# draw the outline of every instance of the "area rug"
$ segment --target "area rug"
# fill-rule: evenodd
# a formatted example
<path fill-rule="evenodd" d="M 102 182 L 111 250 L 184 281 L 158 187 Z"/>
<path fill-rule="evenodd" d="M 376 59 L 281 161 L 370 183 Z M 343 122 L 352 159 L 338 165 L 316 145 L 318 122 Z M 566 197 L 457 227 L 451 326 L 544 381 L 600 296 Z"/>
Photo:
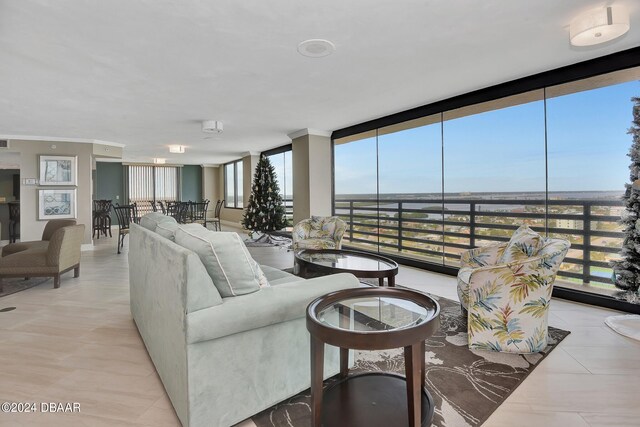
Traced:
<path fill-rule="evenodd" d="M 24 278 L 7 278 L 3 279 L 3 289 L 0 293 L 0 298 L 18 292 L 37 286 L 43 283 L 48 280 L 51 280 L 51 278 L 43 277 L 38 277 L 25 280 Z"/>
<path fill-rule="evenodd" d="M 272 235 L 267 238 L 263 234 L 263 237 L 256 239 L 245 240 L 245 245 L 248 247 L 273 247 L 275 246 L 289 248 L 292 243 L 292 239 L 282 236 L 278 236 Z"/>
<path fill-rule="evenodd" d="M 432 295 L 439 302 L 441 309 L 441 327 L 426 343 L 426 386 L 435 401 L 435 413 L 431 425 L 439 427 L 480 426 L 536 367 L 570 332 L 549 327 L 549 346 L 539 354 L 523 355 L 470 350 L 467 346 L 466 322 L 458 302 Z M 310 392 L 307 390 L 252 417 L 252 421 L 259 427 L 306 427 L 310 425 Z M 376 371 L 393 372 L 404 375 L 404 361 L 402 349 L 379 351 L 355 351 L 355 365 L 349 373 L 356 373 Z M 324 384 L 331 384 L 331 379 Z"/>

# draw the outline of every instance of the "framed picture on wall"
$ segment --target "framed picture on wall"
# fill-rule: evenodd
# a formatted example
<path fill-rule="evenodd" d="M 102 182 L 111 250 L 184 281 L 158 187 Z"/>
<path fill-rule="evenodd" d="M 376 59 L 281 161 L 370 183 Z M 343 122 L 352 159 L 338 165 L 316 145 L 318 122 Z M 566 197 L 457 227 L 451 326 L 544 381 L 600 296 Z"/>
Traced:
<path fill-rule="evenodd" d="M 77 217 L 76 189 L 38 189 L 38 220 L 43 221 L 54 219 L 73 219 Z"/>
<path fill-rule="evenodd" d="M 43 186 L 73 186 L 77 185 L 77 156 L 67 156 L 39 155 L 39 184 Z"/>

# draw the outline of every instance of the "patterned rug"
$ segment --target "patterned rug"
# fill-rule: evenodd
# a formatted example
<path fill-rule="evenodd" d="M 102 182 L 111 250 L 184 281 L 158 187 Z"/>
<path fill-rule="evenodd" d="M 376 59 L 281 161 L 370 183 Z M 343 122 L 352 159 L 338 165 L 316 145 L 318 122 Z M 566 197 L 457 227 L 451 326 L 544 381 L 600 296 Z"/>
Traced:
<path fill-rule="evenodd" d="M 432 295 L 439 302 L 441 309 L 441 328 L 426 343 L 426 386 L 435 401 L 435 412 L 432 425 L 439 427 L 480 426 L 537 366 L 570 332 L 549 327 L 549 345 L 541 354 L 521 355 L 470 350 L 467 345 L 466 321 L 457 302 Z M 259 427 L 306 427 L 310 425 L 310 394 L 307 390 L 252 417 L 252 421 Z M 355 351 L 355 365 L 349 373 L 378 371 L 393 372 L 404 375 L 404 358 L 402 349 L 379 351 Z M 325 386 L 334 380 L 329 379 Z"/>
<path fill-rule="evenodd" d="M 280 246 L 288 248 L 292 245 L 292 239 L 282 236 L 270 236 L 262 235 L 260 238 L 245 240 L 245 245 L 248 247 L 267 247 Z"/>
<path fill-rule="evenodd" d="M 0 297 L 8 296 L 8 295 L 28 289 L 41 284 L 48 280 L 52 280 L 52 278 L 40 277 L 36 277 L 25 280 L 24 278 L 8 278 L 2 279 L 3 285 L 3 289 L 0 293 Z"/>

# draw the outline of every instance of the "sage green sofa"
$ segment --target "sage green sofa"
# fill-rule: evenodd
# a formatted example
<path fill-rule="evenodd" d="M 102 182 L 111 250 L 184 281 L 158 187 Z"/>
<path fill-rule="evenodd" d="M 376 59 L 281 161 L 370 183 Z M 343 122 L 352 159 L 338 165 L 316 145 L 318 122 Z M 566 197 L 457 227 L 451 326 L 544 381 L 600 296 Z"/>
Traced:
<path fill-rule="evenodd" d="M 140 225 L 131 224 L 129 253 L 131 312 L 144 343 L 183 426 L 231 426 L 310 387 L 310 338 L 305 323 L 306 306 L 314 299 L 326 293 L 359 285 L 358 279 L 347 273 L 306 280 L 267 266 L 261 266 L 271 286 L 246 295 L 222 298 L 197 254 Z M 325 377 L 339 373 L 339 356 L 337 348 L 326 346 Z"/>

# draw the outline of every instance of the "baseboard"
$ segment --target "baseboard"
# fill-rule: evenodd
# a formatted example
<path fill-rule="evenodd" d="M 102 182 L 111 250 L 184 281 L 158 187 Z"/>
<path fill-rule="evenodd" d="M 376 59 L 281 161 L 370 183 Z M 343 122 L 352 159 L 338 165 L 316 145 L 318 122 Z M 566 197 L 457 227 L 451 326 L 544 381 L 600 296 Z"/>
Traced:
<path fill-rule="evenodd" d="M 93 244 L 94 243 L 89 243 L 91 244 L 82 244 L 81 247 L 81 251 L 93 251 L 95 248 Z"/>

